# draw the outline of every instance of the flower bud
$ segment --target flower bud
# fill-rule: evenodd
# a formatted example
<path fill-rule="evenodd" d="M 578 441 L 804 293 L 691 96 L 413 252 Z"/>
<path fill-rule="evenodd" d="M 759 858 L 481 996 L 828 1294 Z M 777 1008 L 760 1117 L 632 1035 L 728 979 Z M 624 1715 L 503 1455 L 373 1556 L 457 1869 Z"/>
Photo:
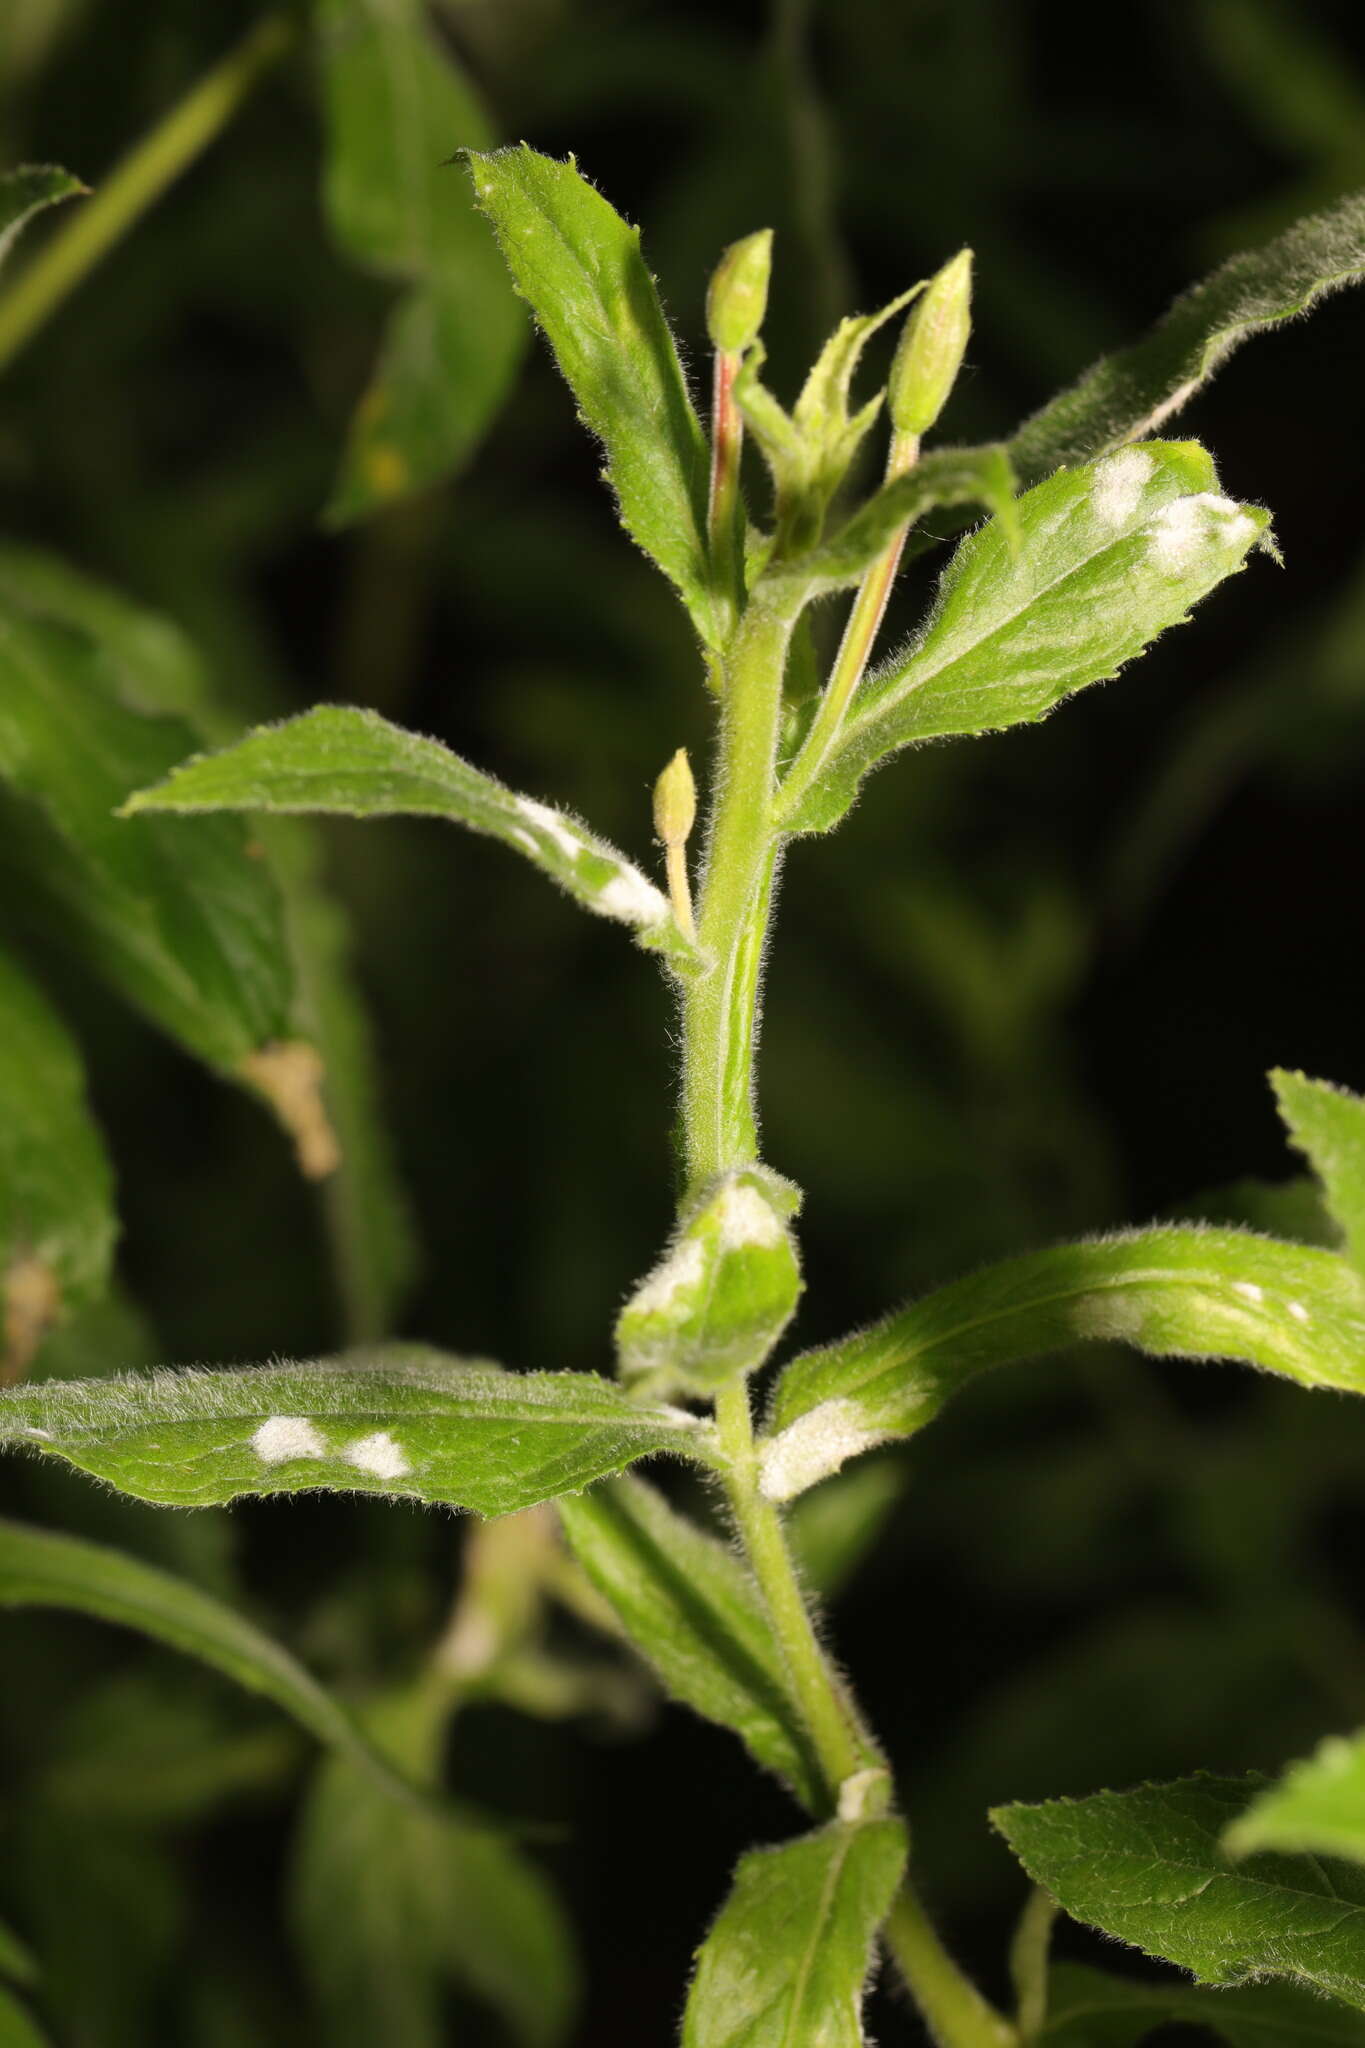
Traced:
<path fill-rule="evenodd" d="M 907 321 L 891 371 L 888 389 L 888 410 L 896 433 L 920 436 L 932 427 L 947 401 L 962 362 L 970 330 L 972 251 L 965 248 L 936 274 L 918 300 Z"/>
<path fill-rule="evenodd" d="M 712 277 L 708 293 L 706 314 L 709 339 L 716 350 L 730 354 L 747 348 L 757 337 L 765 316 L 771 267 L 772 230 L 765 228 L 728 246 Z"/>
<path fill-rule="evenodd" d="M 666 847 L 683 846 L 690 835 L 696 816 L 696 788 L 686 749 L 679 748 L 658 778 L 654 786 L 653 805 L 654 824 L 657 838 Z"/>

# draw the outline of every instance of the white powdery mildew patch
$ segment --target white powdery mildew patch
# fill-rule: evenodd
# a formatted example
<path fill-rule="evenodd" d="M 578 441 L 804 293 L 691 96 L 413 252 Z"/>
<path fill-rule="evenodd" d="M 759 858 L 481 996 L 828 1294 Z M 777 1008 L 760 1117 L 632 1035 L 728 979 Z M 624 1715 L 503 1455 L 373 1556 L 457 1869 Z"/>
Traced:
<path fill-rule="evenodd" d="M 1289 1300 L 1287 1304 L 1288 1313 L 1295 1321 L 1305 1325 L 1311 1321 L 1309 1311 L 1299 1300 Z"/>
<path fill-rule="evenodd" d="M 698 1284 L 703 1278 L 706 1264 L 704 1247 L 698 1240 L 686 1240 L 640 1285 L 627 1304 L 626 1315 L 649 1315 L 666 1312 L 671 1309 L 679 1295 Z"/>
<path fill-rule="evenodd" d="M 314 1425 L 307 1418 L 276 1415 L 262 1423 L 251 1438 L 252 1449 L 266 1464 L 277 1464 L 300 1459 L 322 1458 L 328 1455 L 328 1446 Z"/>
<path fill-rule="evenodd" d="M 53 1440 L 52 1432 L 44 1428 L 34 1425 L 26 1426 L 24 1434 L 33 1439 L 49 1441 Z"/>
<path fill-rule="evenodd" d="M 765 1445 L 760 1458 L 760 1491 L 766 1499 L 779 1503 L 791 1499 L 838 1470 L 849 1458 L 873 1448 L 885 1439 L 886 1432 L 866 1427 L 855 1401 L 839 1399 L 823 1403 L 791 1424 Z"/>
<path fill-rule="evenodd" d="M 603 914 L 631 924 L 646 926 L 654 925 L 668 919 L 670 912 L 668 901 L 639 870 L 624 864 L 620 871 L 601 890 L 596 899 L 596 906 Z"/>
<path fill-rule="evenodd" d="M 1198 493 L 1174 500 L 1163 508 L 1148 529 L 1150 558 L 1165 573 L 1178 576 L 1193 566 L 1202 550 L 1212 541 L 1221 547 L 1236 547 L 1255 534 L 1255 520 L 1232 500 L 1215 493 Z"/>
<path fill-rule="evenodd" d="M 1248 1301 L 1257 1304 L 1263 1303 L 1264 1298 L 1264 1290 L 1259 1284 L 1247 1282 L 1235 1282 L 1232 1287 L 1232 1291 Z"/>
<path fill-rule="evenodd" d="M 1152 473 L 1154 460 L 1146 450 L 1130 446 L 1107 458 L 1096 467 L 1090 503 L 1092 512 L 1099 523 L 1111 529 L 1120 528 L 1129 520 L 1140 502 L 1143 490 Z"/>
<path fill-rule="evenodd" d="M 341 1455 L 353 1468 L 383 1479 L 393 1480 L 406 1476 L 411 1469 L 408 1459 L 402 1448 L 388 1432 L 380 1430 L 342 1446 Z"/>
<path fill-rule="evenodd" d="M 573 860 L 586 849 L 582 838 L 553 809 L 529 798 L 518 798 L 517 807 L 521 814 L 546 834 L 566 858 Z"/>
<path fill-rule="evenodd" d="M 744 1183 L 725 1188 L 721 1196 L 718 1206 L 720 1248 L 725 1252 L 773 1248 L 782 1241 L 783 1225 L 771 1205 L 757 1189 Z"/>

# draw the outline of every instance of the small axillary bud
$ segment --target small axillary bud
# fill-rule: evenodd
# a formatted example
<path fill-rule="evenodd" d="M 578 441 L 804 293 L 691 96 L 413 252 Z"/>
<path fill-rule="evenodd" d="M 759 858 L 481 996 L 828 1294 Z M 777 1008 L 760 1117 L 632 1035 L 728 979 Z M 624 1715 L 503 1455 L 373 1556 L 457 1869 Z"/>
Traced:
<path fill-rule="evenodd" d="M 943 410 L 961 368 L 971 327 L 972 250 L 964 249 L 933 277 L 908 317 L 891 370 L 888 388 L 888 411 L 896 436 L 919 436 L 931 429 Z"/>
<path fill-rule="evenodd" d="M 659 776 L 654 786 L 653 813 L 656 834 L 666 851 L 666 869 L 671 903 L 680 928 L 688 939 L 696 937 L 685 855 L 686 844 L 695 823 L 697 799 L 695 782 L 686 749 L 679 748 Z"/>
<path fill-rule="evenodd" d="M 771 269 L 773 231 L 764 228 L 728 246 L 712 276 L 708 292 L 706 312 L 708 335 L 714 350 L 733 356 L 749 347 L 758 336 L 765 318 Z"/>

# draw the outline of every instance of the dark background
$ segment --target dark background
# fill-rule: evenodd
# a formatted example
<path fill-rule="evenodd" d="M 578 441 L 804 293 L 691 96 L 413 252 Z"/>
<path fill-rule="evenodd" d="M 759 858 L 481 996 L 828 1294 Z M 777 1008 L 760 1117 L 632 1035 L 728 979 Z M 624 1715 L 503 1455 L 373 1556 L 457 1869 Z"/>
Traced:
<path fill-rule="evenodd" d="M 1263 1075 L 1275 1063 L 1365 1088 L 1359 973 L 1365 735 L 1365 531 L 1360 508 L 1365 302 L 1351 294 L 1237 357 L 1177 426 L 1212 447 L 1228 491 L 1271 507 L 1286 565 L 1260 558 L 1140 664 L 1037 729 L 915 754 L 878 775 L 841 834 L 792 853 L 765 1005 L 762 1096 L 766 1157 L 805 1188 L 803 1343 L 822 1339 L 984 1259 L 1189 1205 L 1232 1217 L 1272 1214 L 1241 1179 L 1293 1176 Z M 321 226 L 314 82 L 303 59 L 285 70 L 44 331 L 0 390 L 0 494 L 7 531 L 51 545 L 183 623 L 240 704 L 372 703 L 649 856 L 648 785 L 675 745 L 705 758 L 709 712 L 686 627 L 654 569 L 620 536 L 569 399 L 539 348 L 475 463 L 450 487 L 340 536 L 317 519 L 390 295 L 345 267 Z M 778 229 L 771 381 L 786 396 L 838 312 L 876 305 L 969 241 L 977 253 L 976 332 L 945 430 L 954 439 L 1002 433 L 1215 261 L 1365 181 L 1365 51 L 1355 8 L 1227 0 L 1095 10 L 1003 0 L 841 0 L 833 6 L 609 5 L 580 0 L 449 0 L 437 17 L 485 92 L 501 133 L 578 161 L 634 221 L 697 372 L 706 274 L 722 244 L 762 223 Z M 1216 1368 L 1167 1370 L 1102 1353 L 984 1384 L 896 1462 L 905 1482 L 879 1545 L 835 1607 L 831 1632 L 902 1772 L 926 1891 L 995 1994 L 1022 1881 L 983 1818 L 988 1804 L 1212 1768 L 1270 1767 L 1365 1716 L 1361 1420 L 1344 1405 Z M 394 1132 L 423 1248 L 402 1331 L 516 1366 L 608 1369 L 610 1318 L 665 1236 L 672 1211 L 670 1006 L 648 962 L 491 847 L 432 825 L 332 831 L 333 877 L 356 917 Z M 794 1814 L 725 1736 L 666 1708 L 642 1740 L 481 1710 L 458 1725 L 453 1782 L 556 1831 L 548 1850 L 587 1950 L 586 2045 L 663 2041 L 679 2009 L 689 1959 L 743 1847 L 791 1832 Z M 260 1116 L 55 961 L 51 981 L 81 1033 L 120 1175 L 124 1278 L 166 1360 L 227 1361 L 324 1351 L 340 1337 L 316 1212 Z M 258 1612 L 349 1687 L 418 1658 L 449 1597 L 460 1533 L 445 1517 L 323 1500 L 234 1511 L 226 1534 Z M 24 3 L 0 38 L 0 158 L 57 160 L 94 179 L 253 18 L 243 5 Z M 276 1794 L 213 1809 L 160 1844 L 184 1911 L 176 1971 L 155 1970 L 136 2033 L 72 2031 L 90 2042 L 309 2039 L 275 1906 L 290 1810 Z M 88 1678 L 171 1663 L 78 1622 L 6 1622 L 0 1640 L 11 1800 Z M 24 1513 L 156 1547 L 153 1519 L 24 1470 L 3 1482 Z M 256 2034 L 212 2034 L 171 1980 L 231 1968 L 251 1982 Z M 919 565 L 897 602 L 908 623 L 932 572 Z M 496 2039 L 471 2009 L 460 2040 Z"/>

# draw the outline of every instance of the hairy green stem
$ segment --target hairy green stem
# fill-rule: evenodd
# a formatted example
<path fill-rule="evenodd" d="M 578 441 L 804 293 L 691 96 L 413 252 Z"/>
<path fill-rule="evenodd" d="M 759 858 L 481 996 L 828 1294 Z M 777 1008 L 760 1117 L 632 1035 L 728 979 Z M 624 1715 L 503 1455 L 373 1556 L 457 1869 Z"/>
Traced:
<path fill-rule="evenodd" d="M 280 16 L 267 16 L 226 57 L 209 71 L 113 171 L 89 200 L 82 203 L 0 300 L 0 369 L 4 368 L 134 223 L 228 123 L 259 78 L 291 46 L 295 34 L 292 24 Z"/>
<path fill-rule="evenodd" d="M 985 2000 L 947 1954 L 908 1877 L 902 1885 L 882 1935 L 939 2048 L 1018 2048 L 1019 2038 L 1016 2028 Z"/>

